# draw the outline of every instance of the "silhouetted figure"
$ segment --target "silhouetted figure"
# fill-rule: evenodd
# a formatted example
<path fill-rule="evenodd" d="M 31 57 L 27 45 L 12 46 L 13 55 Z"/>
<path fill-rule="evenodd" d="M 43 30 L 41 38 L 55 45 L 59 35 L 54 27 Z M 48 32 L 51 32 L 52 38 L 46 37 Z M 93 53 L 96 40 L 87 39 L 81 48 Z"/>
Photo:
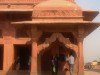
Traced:
<path fill-rule="evenodd" d="M 20 57 L 18 56 L 15 61 L 14 64 L 14 68 L 15 70 L 19 70 L 20 68 Z"/>
<path fill-rule="evenodd" d="M 52 61 L 52 75 L 57 75 L 58 71 L 58 56 L 53 56 Z"/>
<path fill-rule="evenodd" d="M 29 56 L 28 66 L 29 68 L 29 72 L 31 69 L 31 56 Z"/>
<path fill-rule="evenodd" d="M 73 71 L 74 61 L 75 60 L 73 54 L 71 52 L 70 55 L 66 60 L 70 63 L 69 64 L 70 75 L 73 75 Z"/>

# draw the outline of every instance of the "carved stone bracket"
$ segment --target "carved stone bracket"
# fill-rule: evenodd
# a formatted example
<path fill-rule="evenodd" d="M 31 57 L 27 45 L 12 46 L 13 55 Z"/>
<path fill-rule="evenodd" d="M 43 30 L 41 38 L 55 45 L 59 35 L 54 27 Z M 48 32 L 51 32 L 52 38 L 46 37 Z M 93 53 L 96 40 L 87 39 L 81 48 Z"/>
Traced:
<path fill-rule="evenodd" d="M 83 37 L 85 33 L 84 26 L 78 26 L 78 38 L 83 38 Z"/>
<path fill-rule="evenodd" d="M 51 44 L 52 43 L 56 41 L 56 39 L 59 39 L 57 40 L 65 45 L 65 47 L 69 48 L 73 50 L 77 53 L 78 49 L 78 46 L 74 44 L 71 43 L 69 39 L 70 38 L 66 38 L 60 33 L 53 33 L 50 38 L 46 38 L 45 42 L 42 44 L 38 45 L 38 47 L 39 51 L 40 51 L 50 46 Z"/>
<path fill-rule="evenodd" d="M 31 34 L 32 38 L 31 41 L 33 42 L 34 41 L 38 41 L 38 40 L 41 36 L 42 35 L 42 31 L 38 30 L 36 26 L 34 27 L 32 27 L 31 30 Z"/>

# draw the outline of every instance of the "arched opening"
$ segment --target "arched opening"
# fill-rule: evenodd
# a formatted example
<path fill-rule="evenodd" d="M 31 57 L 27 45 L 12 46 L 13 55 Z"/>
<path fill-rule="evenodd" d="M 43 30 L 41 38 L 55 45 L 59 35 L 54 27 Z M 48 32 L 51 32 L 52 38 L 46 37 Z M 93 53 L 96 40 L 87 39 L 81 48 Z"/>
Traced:
<path fill-rule="evenodd" d="M 56 55 L 58 56 L 58 73 L 62 75 L 63 72 L 63 75 L 65 75 L 69 68 L 68 63 L 66 61 L 66 57 L 69 57 L 70 52 L 74 52 L 73 53 L 76 57 L 76 53 L 72 50 L 68 48 L 62 43 L 57 40 L 55 42 L 51 43 L 51 45 L 47 48 L 43 49 L 45 50 L 40 51 L 40 56 L 41 54 L 40 58 L 41 62 L 40 60 L 41 64 L 41 71 L 42 75 L 52 75 L 52 57 Z"/>

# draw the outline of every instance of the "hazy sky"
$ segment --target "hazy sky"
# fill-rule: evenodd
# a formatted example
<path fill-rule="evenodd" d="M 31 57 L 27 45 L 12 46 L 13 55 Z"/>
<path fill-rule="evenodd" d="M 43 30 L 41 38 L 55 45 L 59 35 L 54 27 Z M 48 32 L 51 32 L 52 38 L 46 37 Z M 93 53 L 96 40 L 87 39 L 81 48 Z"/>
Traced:
<path fill-rule="evenodd" d="M 95 30 L 89 35 L 84 39 L 84 44 L 83 42 L 84 46 L 84 61 L 87 62 L 95 60 L 100 60 L 100 27 Z M 100 0 L 76 0 L 76 3 L 80 6 L 81 6 L 82 9 L 92 10 L 96 10 L 100 12 Z M 100 13 L 94 20 L 94 21 L 99 22 L 100 22 Z"/>

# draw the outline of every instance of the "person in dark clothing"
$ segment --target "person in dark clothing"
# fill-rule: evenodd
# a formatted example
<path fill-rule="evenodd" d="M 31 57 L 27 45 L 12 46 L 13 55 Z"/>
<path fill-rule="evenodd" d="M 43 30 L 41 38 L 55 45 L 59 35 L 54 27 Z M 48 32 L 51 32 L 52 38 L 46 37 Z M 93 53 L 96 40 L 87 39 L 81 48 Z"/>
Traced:
<path fill-rule="evenodd" d="M 29 72 L 31 69 L 31 56 L 29 56 L 28 66 L 29 68 Z"/>
<path fill-rule="evenodd" d="M 52 75 L 57 75 L 58 71 L 58 57 L 57 56 L 53 56 L 52 61 Z"/>
<path fill-rule="evenodd" d="M 18 56 L 14 62 L 14 68 L 15 70 L 19 70 L 20 68 L 20 57 Z"/>

